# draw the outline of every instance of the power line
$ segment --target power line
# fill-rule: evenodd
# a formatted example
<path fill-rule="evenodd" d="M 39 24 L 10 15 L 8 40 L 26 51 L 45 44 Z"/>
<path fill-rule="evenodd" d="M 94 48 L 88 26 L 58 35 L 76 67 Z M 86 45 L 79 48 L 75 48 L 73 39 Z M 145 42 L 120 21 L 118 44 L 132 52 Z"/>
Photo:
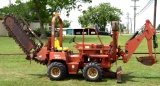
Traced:
<path fill-rule="evenodd" d="M 137 14 L 136 12 L 136 16 L 140 15 L 141 14 L 146 10 L 147 10 L 150 5 L 154 2 L 154 0 L 150 0 L 143 8 L 144 9 L 141 9 Z"/>

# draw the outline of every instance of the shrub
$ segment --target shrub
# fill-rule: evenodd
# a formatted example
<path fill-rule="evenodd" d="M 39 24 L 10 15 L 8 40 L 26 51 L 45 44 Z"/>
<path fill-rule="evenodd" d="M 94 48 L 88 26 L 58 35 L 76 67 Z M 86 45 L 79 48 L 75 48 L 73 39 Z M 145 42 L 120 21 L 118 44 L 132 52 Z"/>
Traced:
<path fill-rule="evenodd" d="M 33 30 L 35 34 L 39 37 L 41 36 L 41 33 L 40 28 L 36 28 L 38 29 Z M 51 30 L 47 28 L 44 29 L 47 36 L 48 37 L 52 36 L 51 35 Z M 31 32 L 30 34 L 30 32 L 27 28 L 25 31 L 27 33 L 29 33 L 28 35 L 33 37 L 34 35 L 33 36 Z M 55 36 L 58 37 L 59 37 L 59 31 L 56 30 L 55 32 Z"/>

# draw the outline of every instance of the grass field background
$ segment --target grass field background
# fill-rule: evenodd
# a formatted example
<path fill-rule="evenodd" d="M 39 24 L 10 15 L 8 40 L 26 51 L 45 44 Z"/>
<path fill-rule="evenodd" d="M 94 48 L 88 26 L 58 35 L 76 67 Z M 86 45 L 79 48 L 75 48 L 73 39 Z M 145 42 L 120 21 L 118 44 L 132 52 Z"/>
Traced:
<path fill-rule="evenodd" d="M 87 82 L 83 76 L 81 72 L 80 72 L 76 75 L 68 75 L 64 80 L 58 81 L 50 81 L 46 74 L 47 70 L 47 66 L 41 65 L 33 61 L 32 61 L 30 65 L 30 61 L 26 60 L 25 59 L 26 55 L 2 55 L 5 54 L 10 54 L 23 53 L 22 51 L 12 38 L 8 37 L 0 37 L 0 86 L 108 86 L 156 86 L 160 86 L 160 55 L 157 55 L 158 62 L 152 66 L 146 66 L 136 61 L 136 57 L 139 56 L 145 56 L 143 55 L 136 55 L 134 54 L 131 58 L 128 63 L 123 63 L 122 60 L 118 60 L 116 65 L 115 63 L 110 70 L 115 71 L 118 66 L 122 66 L 122 77 L 123 83 L 119 84 L 116 83 L 116 79 L 111 79 L 104 76 L 103 77 L 102 81 L 98 82 Z M 75 44 L 73 43 L 70 44 L 68 43 L 73 36 L 65 36 L 63 42 L 63 46 L 68 47 L 75 52 L 78 52 L 74 47 Z M 147 44 L 145 38 L 137 49 L 136 52 L 148 52 Z M 119 35 L 119 40 L 118 45 L 124 46 L 127 41 L 131 36 L 132 35 L 121 35 L 120 37 Z M 85 36 L 85 42 L 94 43 L 99 43 L 99 41 L 96 36 Z M 107 36 L 100 36 L 103 43 L 104 44 L 108 44 L 112 41 L 111 37 Z M 76 36 L 76 42 L 82 42 L 81 36 Z M 157 48 L 156 51 L 160 53 L 160 48 Z M 43 40 L 44 44 L 47 40 Z M 158 40 L 159 45 L 160 44 L 160 40 Z M 156 35 L 159 37 L 160 39 L 160 35 Z"/>

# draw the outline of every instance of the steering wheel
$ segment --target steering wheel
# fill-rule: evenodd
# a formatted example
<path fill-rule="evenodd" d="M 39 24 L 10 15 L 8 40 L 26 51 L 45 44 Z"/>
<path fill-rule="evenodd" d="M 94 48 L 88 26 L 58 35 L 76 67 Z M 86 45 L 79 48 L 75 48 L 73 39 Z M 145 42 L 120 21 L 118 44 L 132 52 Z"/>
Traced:
<path fill-rule="evenodd" d="M 70 43 L 75 42 L 75 40 L 76 36 L 75 36 L 68 42 Z"/>

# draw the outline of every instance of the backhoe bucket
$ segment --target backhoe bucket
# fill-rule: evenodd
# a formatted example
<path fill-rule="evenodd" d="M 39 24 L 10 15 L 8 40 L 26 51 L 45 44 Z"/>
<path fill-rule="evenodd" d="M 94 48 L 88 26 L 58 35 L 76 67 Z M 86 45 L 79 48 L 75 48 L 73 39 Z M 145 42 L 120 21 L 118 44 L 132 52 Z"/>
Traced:
<path fill-rule="evenodd" d="M 155 62 L 155 60 L 150 56 L 144 56 L 142 57 L 138 57 L 137 60 L 143 64 L 147 66 L 152 66 Z"/>

